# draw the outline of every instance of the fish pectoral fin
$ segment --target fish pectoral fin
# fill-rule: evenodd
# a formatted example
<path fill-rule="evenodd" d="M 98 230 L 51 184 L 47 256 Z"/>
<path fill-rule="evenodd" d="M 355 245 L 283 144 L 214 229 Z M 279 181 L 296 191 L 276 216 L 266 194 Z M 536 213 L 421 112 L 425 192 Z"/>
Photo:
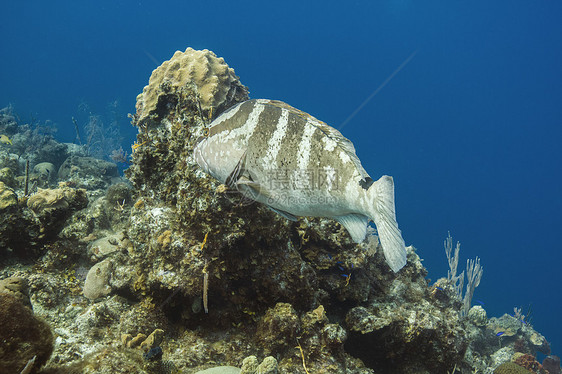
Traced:
<path fill-rule="evenodd" d="M 244 176 L 239 178 L 236 184 L 237 189 L 246 197 L 256 201 L 259 196 L 263 199 L 271 199 L 272 196 L 268 190 L 264 188 L 258 183 Z M 297 217 L 292 214 L 285 211 L 274 208 L 266 204 L 269 209 L 289 220 L 293 221 L 297 221 Z"/>
<path fill-rule="evenodd" d="M 227 178 L 225 182 L 225 185 L 232 188 L 236 185 L 246 170 L 245 167 L 246 157 L 246 153 L 245 151 L 236 166 Z"/>
<path fill-rule="evenodd" d="M 275 212 L 276 213 L 291 221 L 296 221 L 298 220 L 297 217 L 290 213 L 268 206 L 268 208 Z"/>
<path fill-rule="evenodd" d="M 269 192 L 265 189 L 258 183 L 244 176 L 240 176 L 235 184 L 236 189 L 242 193 L 245 197 L 250 198 L 257 201 L 257 197 L 260 196 L 267 198 L 270 197 Z"/>
<path fill-rule="evenodd" d="M 335 219 L 343 226 L 344 226 L 351 236 L 354 242 L 359 243 L 363 241 L 367 233 L 367 230 L 369 219 L 367 216 L 360 214 L 356 214 L 352 213 L 347 215 L 332 217 Z"/>

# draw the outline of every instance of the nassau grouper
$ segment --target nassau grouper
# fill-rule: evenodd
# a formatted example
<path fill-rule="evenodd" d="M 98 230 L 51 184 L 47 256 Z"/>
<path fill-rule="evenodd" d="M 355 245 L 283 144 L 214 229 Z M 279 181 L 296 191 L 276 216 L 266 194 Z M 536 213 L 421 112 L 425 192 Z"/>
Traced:
<path fill-rule="evenodd" d="M 362 166 L 352 143 L 337 130 L 309 115 L 283 102 L 263 99 L 254 99 L 240 103 L 224 112 L 211 123 L 204 136 L 199 138 L 194 149 L 194 156 L 198 164 L 204 171 L 223 183 L 241 192 L 244 196 L 264 204 L 287 219 L 296 220 L 296 216 L 332 217 L 345 227 L 355 242 L 359 243 L 365 239 L 369 220 L 374 220 L 387 263 L 395 273 L 406 264 L 405 244 L 395 218 L 394 187 L 392 176 L 383 176 L 377 181 L 372 180 Z"/>

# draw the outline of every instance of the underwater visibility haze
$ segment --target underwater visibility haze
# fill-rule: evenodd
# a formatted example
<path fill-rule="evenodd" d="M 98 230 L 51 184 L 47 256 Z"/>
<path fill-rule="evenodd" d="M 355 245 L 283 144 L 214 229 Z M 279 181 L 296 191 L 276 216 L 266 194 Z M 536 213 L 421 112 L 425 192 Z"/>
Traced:
<path fill-rule="evenodd" d="M 196 373 L 209 368 L 235 373 L 388 373 L 517 372 L 522 366 L 535 373 L 560 373 L 562 297 L 560 234 L 562 230 L 562 8 L 561 2 L 446 2 L 391 1 L 169 2 L 20 2 L 3 4 L 0 111 L 0 310 L 0 336 L 13 336 L 0 362 L 0 372 L 167 372 Z M 302 178 L 312 181 L 315 193 L 303 192 Z M 290 179 L 285 170 L 301 170 Z M 279 193 L 292 202 L 279 203 Z"/>

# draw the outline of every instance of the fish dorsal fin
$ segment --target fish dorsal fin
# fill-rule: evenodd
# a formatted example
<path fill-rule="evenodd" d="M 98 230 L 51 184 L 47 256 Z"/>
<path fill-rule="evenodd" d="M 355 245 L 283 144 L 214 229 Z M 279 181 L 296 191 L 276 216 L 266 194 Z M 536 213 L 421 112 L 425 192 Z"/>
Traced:
<path fill-rule="evenodd" d="M 353 143 L 348 139 L 343 136 L 340 131 L 314 118 L 315 121 L 311 121 L 312 126 L 313 125 L 325 134 L 327 137 L 336 142 L 338 148 L 344 151 L 350 158 L 361 175 L 363 180 L 368 180 L 366 179 L 370 177 L 362 166 L 360 161 L 356 153 Z"/>
<path fill-rule="evenodd" d="M 265 100 L 262 104 L 284 109 L 297 116 L 306 119 L 309 124 L 315 127 L 327 137 L 336 143 L 337 148 L 341 149 L 350 159 L 362 177 L 358 182 L 362 188 L 367 189 L 370 187 L 373 182 L 369 175 L 363 167 L 356 153 L 355 147 L 351 141 L 343 136 L 340 131 L 330 126 L 307 113 L 295 108 L 284 102 L 276 100 Z"/>
<path fill-rule="evenodd" d="M 362 166 L 352 142 L 343 136 L 340 131 L 330 126 L 307 113 L 299 110 L 283 102 L 277 101 L 270 101 L 269 104 L 278 107 L 285 109 L 296 115 L 307 119 L 309 124 L 313 125 L 330 139 L 336 142 L 337 147 L 346 153 L 350 158 L 361 175 L 363 183 L 367 183 L 369 187 L 369 175 Z"/>
<path fill-rule="evenodd" d="M 351 236 L 354 242 L 359 243 L 363 241 L 367 233 L 367 230 L 369 219 L 367 216 L 359 214 L 352 214 L 354 213 L 346 215 L 333 217 L 343 226 L 344 226 Z"/>

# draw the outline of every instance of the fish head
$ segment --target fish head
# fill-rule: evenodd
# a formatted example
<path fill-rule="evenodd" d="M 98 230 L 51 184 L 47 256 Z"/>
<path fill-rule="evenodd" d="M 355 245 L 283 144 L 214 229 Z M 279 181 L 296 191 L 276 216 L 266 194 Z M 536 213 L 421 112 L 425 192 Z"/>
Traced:
<path fill-rule="evenodd" d="M 235 170 L 247 150 L 248 138 L 252 132 L 245 131 L 243 126 L 248 114 L 241 116 L 245 118 L 238 118 L 237 114 L 242 114 L 253 107 L 253 103 L 245 102 L 237 105 L 229 109 L 216 118 L 196 141 L 194 148 L 194 158 L 196 162 L 205 172 L 221 182 L 225 183 L 230 174 Z"/>
<path fill-rule="evenodd" d="M 206 133 L 198 138 L 195 144 L 194 149 L 194 157 L 196 162 L 201 169 L 206 173 L 218 179 L 215 172 L 213 172 L 215 168 L 211 168 L 211 166 L 208 160 L 210 160 L 214 157 L 211 156 L 215 153 L 212 146 L 209 141 L 208 129 L 205 130 Z"/>
<path fill-rule="evenodd" d="M 225 183 L 229 176 L 236 167 L 244 153 L 236 149 L 231 142 L 224 141 L 224 137 L 219 134 L 205 134 L 198 139 L 194 148 L 194 158 L 199 167 L 206 173 L 223 183 Z"/>

